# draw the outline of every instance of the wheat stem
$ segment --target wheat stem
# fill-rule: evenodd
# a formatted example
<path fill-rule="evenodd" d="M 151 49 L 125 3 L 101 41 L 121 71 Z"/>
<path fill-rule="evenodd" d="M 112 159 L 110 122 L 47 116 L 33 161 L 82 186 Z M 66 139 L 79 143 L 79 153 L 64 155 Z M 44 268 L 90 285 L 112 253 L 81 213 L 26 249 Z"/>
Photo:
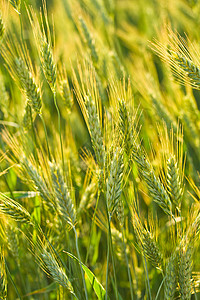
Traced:
<path fill-rule="evenodd" d="M 50 161 L 51 159 L 50 150 L 49 146 L 48 139 L 47 131 L 44 119 L 43 118 L 42 114 L 39 114 L 40 118 L 42 122 L 45 134 L 46 143 L 48 156 L 49 158 Z"/>
<path fill-rule="evenodd" d="M 86 265 L 88 260 L 89 254 L 89 252 L 91 243 L 92 235 L 93 227 L 95 223 L 96 215 L 99 201 L 100 195 L 100 191 L 98 190 L 97 200 L 96 203 L 94 212 L 93 216 L 92 221 L 90 232 L 90 236 L 89 245 L 87 251 L 85 262 Z"/>
<path fill-rule="evenodd" d="M 126 250 L 126 246 L 124 236 L 124 227 L 122 230 L 122 236 L 124 247 L 125 258 L 127 267 L 127 270 L 129 282 L 131 295 L 131 299 L 134 300 L 133 292 L 132 281 L 130 270 L 129 265 L 128 258 Z"/>
<path fill-rule="evenodd" d="M 78 241 L 77 231 L 76 230 L 74 225 L 73 228 L 75 235 L 75 239 L 76 249 L 79 261 L 81 262 L 81 258 L 79 250 Z M 88 297 L 86 285 L 84 275 L 83 269 L 81 263 L 80 265 L 81 271 L 83 283 L 85 294 L 86 300 L 88 300 Z"/>
<path fill-rule="evenodd" d="M 61 118 L 60 111 L 57 104 L 56 93 L 56 92 L 53 93 L 54 97 L 54 103 L 57 111 L 58 117 L 58 127 L 60 142 L 61 152 L 62 160 L 63 174 L 65 174 L 65 167 L 64 158 L 63 145 L 61 133 Z"/>

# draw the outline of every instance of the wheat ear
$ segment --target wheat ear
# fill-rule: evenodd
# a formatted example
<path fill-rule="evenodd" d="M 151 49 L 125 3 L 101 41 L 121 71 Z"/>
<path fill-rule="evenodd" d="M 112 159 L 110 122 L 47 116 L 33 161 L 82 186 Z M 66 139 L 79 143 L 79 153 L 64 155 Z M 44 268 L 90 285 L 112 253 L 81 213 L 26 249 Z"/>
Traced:
<path fill-rule="evenodd" d="M 122 189 L 123 169 L 123 157 L 122 150 L 118 148 L 117 148 L 115 152 L 114 153 L 113 158 L 110 165 L 110 173 L 107 179 L 106 189 L 107 188 L 106 194 L 106 198 L 109 216 L 111 218 L 114 212 L 118 205 L 119 200 L 121 195 Z M 117 211 L 120 213 L 120 210 Z"/>
<path fill-rule="evenodd" d="M 0 194 L 0 212 L 6 215 L 7 215 L 13 219 L 20 222 L 30 223 L 30 215 L 28 211 L 22 206 L 17 202 L 12 199 L 1 193 Z"/>
<path fill-rule="evenodd" d="M 181 201 L 183 193 L 183 190 L 181 181 L 180 177 L 180 173 L 176 160 L 174 156 L 171 156 L 167 161 L 167 171 L 168 169 L 167 177 L 167 181 L 168 187 L 170 194 L 172 202 L 177 206 L 178 208 Z"/>
<path fill-rule="evenodd" d="M 166 266 L 165 275 L 164 290 L 165 300 L 173 300 L 174 298 L 177 286 L 177 264 L 176 255 L 172 255 L 169 259 Z"/>
<path fill-rule="evenodd" d="M 65 288 L 67 288 L 72 294 L 74 293 L 72 285 L 67 276 L 63 270 L 59 265 L 56 259 L 53 254 L 48 251 L 44 249 L 41 255 L 44 262 L 47 268 L 55 282 L 57 282 L 57 283 Z"/>
<path fill-rule="evenodd" d="M 98 61 L 98 57 L 96 49 L 94 43 L 94 41 L 88 28 L 86 23 L 81 16 L 79 19 L 83 33 L 89 49 L 90 49 L 92 59 L 94 63 L 97 63 Z"/>
<path fill-rule="evenodd" d="M 40 48 L 40 54 L 43 71 L 47 81 L 53 92 L 54 93 L 55 93 L 56 77 L 57 75 L 56 70 L 56 66 L 54 63 L 53 59 L 53 55 L 52 51 L 51 46 L 47 41 L 45 37 L 41 37 Z"/>
<path fill-rule="evenodd" d="M 50 166 L 52 181 L 55 197 L 55 201 L 59 211 L 64 220 L 71 226 L 73 227 L 75 225 L 76 219 L 76 212 L 71 198 L 65 182 L 60 170 L 59 167 L 54 164 L 51 164 Z"/>
<path fill-rule="evenodd" d="M 192 250 L 190 246 L 188 245 L 181 245 L 179 250 L 178 253 L 178 278 L 180 294 L 181 300 L 190 300 L 191 298 L 191 293 L 192 283 L 191 279 L 192 267 Z"/>
<path fill-rule="evenodd" d="M 85 104 L 87 112 L 87 114 L 89 129 L 93 147 L 94 149 L 97 161 L 101 168 L 103 167 L 104 161 L 104 157 L 105 153 L 104 149 L 102 133 L 100 125 L 99 116 L 98 118 L 96 107 L 94 102 L 91 96 L 85 96 Z"/>
<path fill-rule="evenodd" d="M 160 180 L 155 174 L 153 169 L 151 165 L 148 161 L 144 153 L 141 148 L 141 146 L 137 146 L 137 144 L 136 143 L 133 147 L 132 154 L 133 158 L 137 163 L 141 177 L 144 179 L 147 185 L 149 192 L 150 195 L 153 199 L 163 210 L 166 214 L 171 215 L 172 213 L 172 206 L 171 201 L 164 187 L 164 186 Z"/>
<path fill-rule="evenodd" d="M 35 80 L 33 76 L 26 66 L 24 62 L 21 58 L 16 58 L 15 60 L 15 64 L 20 84 L 26 95 L 27 99 L 28 100 L 35 111 L 35 112 L 39 114 L 41 110 L 42 105 L 39 88 L 37 86 Z"/>
<path fill-rule="evenodd" d="M 20 14 L 21 8 L 21 0 L 9 0 L 9 1 L 14 8 L 17 13 Z"/>

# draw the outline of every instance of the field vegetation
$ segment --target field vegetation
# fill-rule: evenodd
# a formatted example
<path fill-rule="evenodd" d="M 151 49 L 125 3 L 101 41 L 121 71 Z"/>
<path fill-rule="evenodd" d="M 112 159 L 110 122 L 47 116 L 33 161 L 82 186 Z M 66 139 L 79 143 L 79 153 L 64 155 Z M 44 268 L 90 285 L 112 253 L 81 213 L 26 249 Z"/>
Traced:
<path fill-rule="evenodd" d="M 196 0 L 41 0 L 0 0 L 0 299 L 52 300 L 57 299 L 149 300 L 200 299 L 200 149 L 200 1 Z"/>

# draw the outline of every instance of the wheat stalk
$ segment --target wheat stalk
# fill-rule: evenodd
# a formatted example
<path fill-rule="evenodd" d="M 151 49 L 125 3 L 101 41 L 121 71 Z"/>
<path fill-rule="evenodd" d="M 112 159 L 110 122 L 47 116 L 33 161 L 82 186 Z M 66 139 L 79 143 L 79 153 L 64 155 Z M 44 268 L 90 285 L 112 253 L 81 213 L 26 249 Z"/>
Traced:
<path fill-rule="evenodd" d="M 0 299 L 5 300 L 7 299 L 7 278 L 5 268 L 5 263 L 4 254 L 4 250 L 3 252 L 1 248 L 0 249 L 1 254 L 0 267 Z"/>

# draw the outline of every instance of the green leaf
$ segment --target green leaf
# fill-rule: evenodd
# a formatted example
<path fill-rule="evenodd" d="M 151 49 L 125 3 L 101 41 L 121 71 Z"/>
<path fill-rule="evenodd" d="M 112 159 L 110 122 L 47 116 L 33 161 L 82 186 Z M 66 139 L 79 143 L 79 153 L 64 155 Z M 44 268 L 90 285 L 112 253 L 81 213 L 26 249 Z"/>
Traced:
<path fill-rule="evenodd" d="M 101 284 L 96 277 L 89 268 L 85 265 L 77 258 L 75 256 L 68 252 L 64 251 L 67 255 L 81 264 L 83 269 L 85 272 L 96 294 L 98 298 L 99 299 L 103 300 L 105 299 L 106 291 L 102 285 Z M 109 297 L 106 298 L 109 300 Z"/>
<path fill-rule="evenodd" d="M 42 294 L 50 292 L 54 290 L 56 290 L 57 286 L 58 285 L 54 282 L 49 285 L 45 287 L 38 290 L 36 290 L 25 295 L 24 297 L 27 297 L 38 294 Z"/>
<path fill-rule="evenodd" d="M 12 194 L 13 195 L 15 199 L 33 198 L 37 196 L 38 195 L 40 194 L 38 192 L 30 191 L 14 191 L 13 191 L 11 196 L 11 194 L 10 192 L 5 192 L 4 195 L 6 195 L 8 197 L 12 197 Z"/>

